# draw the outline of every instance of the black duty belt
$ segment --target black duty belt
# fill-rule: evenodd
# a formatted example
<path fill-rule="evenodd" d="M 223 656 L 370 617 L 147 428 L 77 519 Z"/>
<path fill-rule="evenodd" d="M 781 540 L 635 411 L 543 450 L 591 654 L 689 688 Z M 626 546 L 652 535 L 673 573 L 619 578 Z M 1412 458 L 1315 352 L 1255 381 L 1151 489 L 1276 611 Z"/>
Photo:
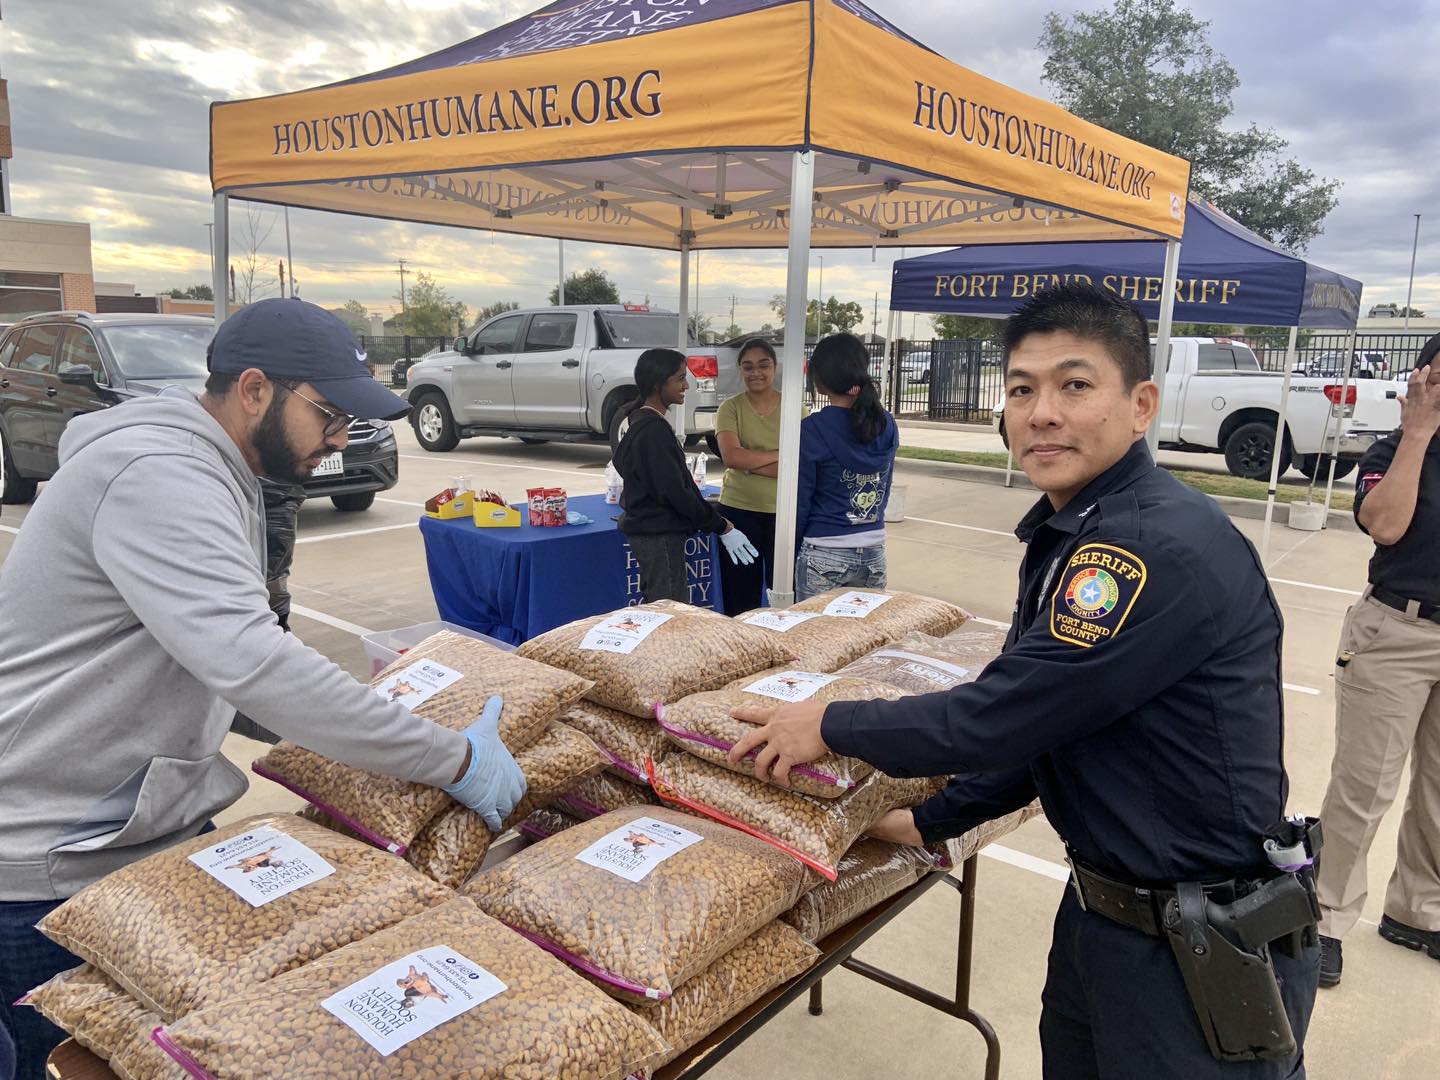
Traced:
<path fill-rule="evenodd" d="M 1372 585 L 1370 595 L 1376 600 L 1386 606 L 1401 612 L 1408 612 L 1409 605 L 1412 601 L 1404 597 L 1377 586 Z M 1417 614 L 1419 618 L 1440 624 L 1440 604 L 1419 602 Z"/>
<path fill-rule="evenodd" d="M 1082 909 L 1107 917 L 1113 921 L 1151 936 L 1165 937 L 1164 912 L 1168 903 L 1177 897 L 1175 888 L 1154 888 L 1139 886 L 1109 878 L 1085 867 L 1071 858 L 1067 858 L 1071 871 L 1071 883 Z M 1221 904 L 1230 903 L 1252 891 L 1261 882 L 1257 879 L 1232 879 L 1202 886 L 1205 898 Z"/>

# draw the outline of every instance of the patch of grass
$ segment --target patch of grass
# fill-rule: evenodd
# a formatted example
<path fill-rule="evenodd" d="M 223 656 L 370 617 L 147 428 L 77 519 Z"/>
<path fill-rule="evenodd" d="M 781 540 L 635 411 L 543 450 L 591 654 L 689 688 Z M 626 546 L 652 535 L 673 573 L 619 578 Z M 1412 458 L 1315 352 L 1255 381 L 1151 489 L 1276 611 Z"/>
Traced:
<path fill-rule="evenodd" d="M 1268 483 L 1258 480 L 1249 480 L 1219 473 L 1172 469 L 1172 475 L 1186 485 L 1208 494 L 1266 501 L 1268 492 Z M 993 452 L 959 451 L 918 447 L 901 447 L 896 454 L 902 458 L 967 464 L 1004 469 L 1008 456 Z M 1306 501 L 1310 488 L 1308 481 L 1281 481 L 1276 494 L 1278 504 Z M 1353 505 L 1353 494 L 1337 489 L 1332 496 L 1332 509 L 1350 511 Z M 1323 500 L 1324 484 L 1317 482 L 1315 488 L 1317 500 Z"/>

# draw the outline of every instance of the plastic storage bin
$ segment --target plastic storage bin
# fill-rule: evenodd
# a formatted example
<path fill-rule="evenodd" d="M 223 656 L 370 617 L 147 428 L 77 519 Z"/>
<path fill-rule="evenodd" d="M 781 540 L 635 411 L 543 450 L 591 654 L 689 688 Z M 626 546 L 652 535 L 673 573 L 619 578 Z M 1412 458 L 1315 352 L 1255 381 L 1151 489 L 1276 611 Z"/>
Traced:
<path fill-rule="evenodd" d="M 372 677 L 401 656 L 404 652 L 437 633 L 448 630 L 485 642 L 506 651 L 514 651 L 515 646 L 498 640 L 463 626 L 442 620 L 437 620 L 406 627 L 369 633 L 362 636 L 362 642 L 366 653 L 371 662 Z"/>

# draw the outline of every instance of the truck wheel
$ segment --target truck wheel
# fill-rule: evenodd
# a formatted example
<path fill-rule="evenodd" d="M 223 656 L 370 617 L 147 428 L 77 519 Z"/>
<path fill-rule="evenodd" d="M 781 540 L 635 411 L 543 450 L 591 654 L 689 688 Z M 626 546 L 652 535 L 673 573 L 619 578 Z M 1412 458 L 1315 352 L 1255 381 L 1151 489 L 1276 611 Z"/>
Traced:
<path fill-rule="evenodd" d="M 621 438 L 628 427 L 629 411 L 625 408 L 630 399 L 624 399 L 616 402 L 610 409 L 605 419 L 608 440 L 613 455 L 617 451 Z"/>
<path fill-rule="evenodd" d="M 37 482 L 21 476 L 16 470 L 8 445 L 5 440 L 3 431 L 0 431 L 0 504 L 11 505 L 25 504 L 31 502 L 36 494 Z"/>
<path fill-rule="evenodd" d="M 1271 468 L 1271 459 L 1274 448 L 1274 425 L 1266 422 L 1253 421 L 1241 425 L 1229 436 L 1223 449 L 1228 471 L 1238 477 L 1250 479 L 1268 479 Z M 1287 439 L 1280 453 L 1279 474 L 1283 476 L 1291 462 L 1291 449 Z"/>
<path fill-rule="evenodd" d="M 413 429 L 422 447 L 431 452 L 447 452 L 455 448 L 460 441 L 448 403 L 440 393 L 430 393 L 422 396 L 417 403 L 411 417 Z"/>
<path fill-rule="evenodd" d="M 1308 479 L 1320 478 L 1325 479 L 1329 477 L 1330 455 L 1307 454 L 1297 456 L 1294 463 L 1296 468 Z M 1340 458 L 1336 462 L 1334 475 L 1336 479 L 1341 479 L 1353 471 L 1357 463 L 1355 459 Z"/>
<path fill-rule="evenodd" d="M 345 512 L 358 512 L 367 510 L 372 506 L 376 496 L 375 492 L 364 492 L 331 496 L 331 501 L 337 510 Z"/>

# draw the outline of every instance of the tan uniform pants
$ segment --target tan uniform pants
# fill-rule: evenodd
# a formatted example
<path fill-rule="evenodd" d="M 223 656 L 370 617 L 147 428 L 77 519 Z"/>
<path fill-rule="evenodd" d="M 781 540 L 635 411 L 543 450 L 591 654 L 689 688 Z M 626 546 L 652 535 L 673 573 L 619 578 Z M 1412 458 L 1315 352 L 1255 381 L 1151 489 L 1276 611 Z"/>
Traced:
<path fill-rule="evenodd" d="M 1348 611 L 1337 655 L 1352 658 L 1336 667 L 1336 745 L 1329 785 L 1321 811 L 1325 840 L 1317 878 L 1317 890 L 1323 913 L 1319 931 L 1327 936 L 1342 938 L 1360 917 L 1367 897 L 1367 856 L 1381 820 L 1395 799 L 1408 756 L 1411 760 L 1411 782 L 1399 830 L 1396 866 L 1386 892 L 1384 912 L 1392 918 L 1422 930 L 1440 930 L 1440 624 L 1397 610 L 1370 598 L 1368 588 L 1365 597 Z"/>

